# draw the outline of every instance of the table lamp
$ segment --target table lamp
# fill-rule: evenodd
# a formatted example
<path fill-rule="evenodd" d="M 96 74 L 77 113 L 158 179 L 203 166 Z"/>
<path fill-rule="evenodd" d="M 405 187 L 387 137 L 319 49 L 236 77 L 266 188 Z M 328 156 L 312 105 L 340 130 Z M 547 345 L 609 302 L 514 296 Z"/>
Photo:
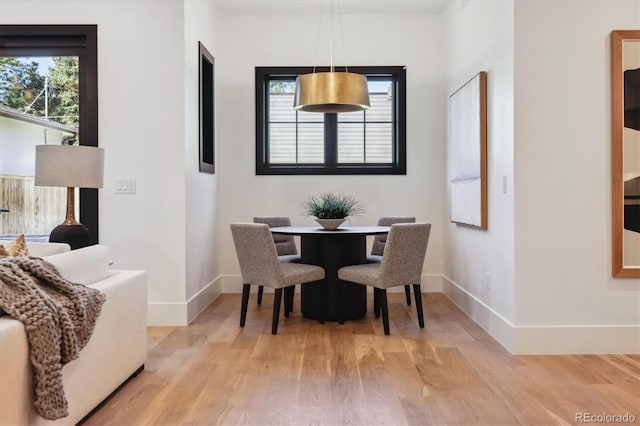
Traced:
<path fill-rule="evenodd" d="M 49 237 L 49 242 L 61 242 L 69 244 L 72 250 L 90 245 L 90 233 L 88 228 L 80 223 L 75 218 L 75 188 L 102 188 L 103 181 L 104 150 L 96 147 L 73 145 L 36 145 L 35 186 L 67 187 L 67 195 L 66 218 L 63 223 L 54 228 Z"/>

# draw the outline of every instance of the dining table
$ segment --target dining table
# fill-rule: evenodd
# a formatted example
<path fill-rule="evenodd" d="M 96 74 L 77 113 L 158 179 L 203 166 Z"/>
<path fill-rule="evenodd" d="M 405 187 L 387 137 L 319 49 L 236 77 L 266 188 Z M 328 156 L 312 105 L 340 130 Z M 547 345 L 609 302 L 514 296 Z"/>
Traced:
<path fill-rule="evenodd" d="M 387 234 L 391 228 L 387 226 L 366 226 L 358 225 L 342 226 L 333 230 L 327 230 L 318 225 L 309 226 L 288 226 L 271 228 L 271 234 L 300 236 L 301 256 L 301 262 L 323 267 L 325 271 L 325 286 L 311 283 L 301 284 L 301 310 L 304 317 L 319 320 L 322 316 L 321 305 L 323 287 L 327 290 L 325 321 L 351 320 L 364 317 L 367 311 L 366 286 L 339 280 L 337 270 L 344 266 L 366 263 L 366 236 Z M 343 311 L 340 315 L 340 304 Z"/>

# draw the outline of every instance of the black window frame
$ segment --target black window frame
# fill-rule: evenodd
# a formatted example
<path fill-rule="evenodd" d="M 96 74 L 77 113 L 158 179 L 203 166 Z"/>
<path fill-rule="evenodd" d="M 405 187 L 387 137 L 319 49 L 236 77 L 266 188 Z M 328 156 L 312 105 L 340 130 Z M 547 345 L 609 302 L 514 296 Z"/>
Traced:
<path fill-rule="evenodd" d="M 99 146 L 98 139 L 98 79 L 97 56 L 97 25 L 0 25 L 0 56 L 10 57 L 27 56 L 77 56 L 79 61 L 79 125 L 80 145 L 91 146 Z M 79 204 L 80 208 L 80 222 L 90 230 L 90 244 L 97 244 L 99 240 L 98 197 L 98 189 L 92 188 L 80 188 Z"/>
<path fill-rule="evenodd" d="M 268 157 L 269 150 L 268 141 L 268 93 L 269 81 L 314 72 L 314 67 L 255 67 L 256 137 L 256 175 L 406 175 L 406 66 L 349 66 L 348 71 L 363 74 L 368 77 L 389 77 L 393 80 L 394 102 L 392 130 L 393 138 L 393 158 L 392 163 L 338 163 L 337 114 L 333 113 L 326 113 L 324 122 L 325 130 L 324 146 L 325 156 L 325 163 L 295 164 L 268 164 Z M 328 67 L 315 67 L 316 72 L 328 71 Z"/>

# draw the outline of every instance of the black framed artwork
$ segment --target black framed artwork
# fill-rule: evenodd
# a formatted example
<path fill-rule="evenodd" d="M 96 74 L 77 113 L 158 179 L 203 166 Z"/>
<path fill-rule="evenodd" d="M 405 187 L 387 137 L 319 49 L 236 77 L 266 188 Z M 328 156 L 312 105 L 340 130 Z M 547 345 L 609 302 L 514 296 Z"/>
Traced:
<path fill-rule="evenodd" d="M 199 172 L 215 174 L 215 110 L 214 93 L 215 61 L 213 56 L 200 41 L 199 44 Z"/>

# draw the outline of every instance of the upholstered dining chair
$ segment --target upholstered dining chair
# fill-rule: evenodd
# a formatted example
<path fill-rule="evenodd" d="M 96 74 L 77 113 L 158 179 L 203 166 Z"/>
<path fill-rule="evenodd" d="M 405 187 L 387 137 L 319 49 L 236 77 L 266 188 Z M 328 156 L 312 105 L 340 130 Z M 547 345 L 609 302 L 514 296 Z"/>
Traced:
<path fill-rule="evenodd" d="M 273 237 L 278 255 L 278 259 L 282 262 L 291 262 L 298 263 L 302 260 L 298 253 L 295 241 L 293 235 L 275 235 L 274 233 Z M 254 223 L 266 223 L 270 228 L 274 227 L 291 226 L 291 219 L 287 216 L 260 216 L 252 218 Z M 293 311 L 293 301 L 295 290 L 295 286 L 285 290 L 284 300 L 285 302 L 285 316 L 289 316 L 289 312 Z M 257 304 L 261 306 L 264 288 L 261 284 L 258 288 Z"/>
<path fill-rule="evenodd" d="M 402 223 L 391 225 L 381 263 L 369 263 L 343 267 L 338 270 L 338 279 L 374 287 L 374 310 L 377 318 L 379 314 L 378 309 L 382 311 L 384 334 L 389 335 L 389 329 L 387 295 L 386 290 L 391 287 L 400 286 L 409 284 L 413 285 L 416 308 L 420 328 L 424 328 L 424 323 L 420 285 L 422 270 L 431 227 L 431 223 Z"/>
<path fill-rule="evenodd" d="M 374 238 L 371 255 L 367 256 L 367 263 L 381 263 L 385 245 L 387 238 L 387 234 L 382 235 L 376 235 Z M 415 217 L 409 216 L 381 216 L 378 221 L 377 226 L 390 226 L 396 223 L 415 223 Z M 411 289 L 409 285 L 404 286 L 407 305 L 411 305 Z"/>
<path fill-rule="evenodd" d="M 326 272 L 321 267 L 299 263 L 291 263 L 279 262 L 276 249 L 268 224 L 244 223 L 232 223 L 230 226 L 242 275 L 243 285 L 240 326 L 244 328 L 251 285 L 261 285 L 271 287 L 275 289 L 272 326 L 272 335 L 277 333 L 279 315 L 283 289 L 301 283 L 310 283 L 323 280 Z M 322 291 L 322 297 L 320 301 L 322 313 L 327 305 L 324 300 L 326 292 Z M 324 314 L 319 321 L 324 323 Z"/>

